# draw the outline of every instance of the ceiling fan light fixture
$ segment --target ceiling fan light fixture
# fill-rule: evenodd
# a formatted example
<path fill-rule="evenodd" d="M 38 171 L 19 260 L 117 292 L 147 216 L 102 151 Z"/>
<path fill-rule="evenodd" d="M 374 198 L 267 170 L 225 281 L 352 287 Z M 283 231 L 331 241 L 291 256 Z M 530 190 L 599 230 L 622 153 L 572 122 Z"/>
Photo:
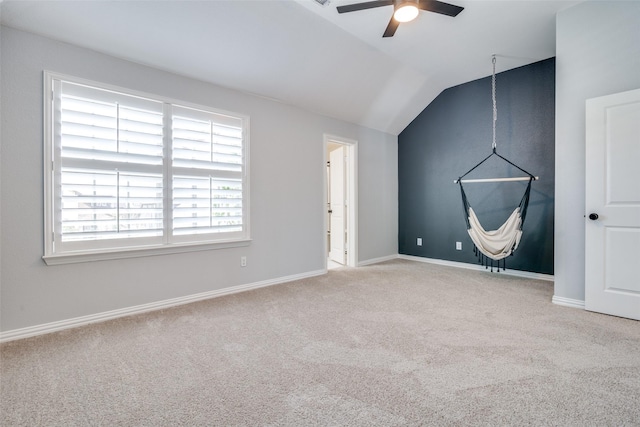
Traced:
<path fill-rule="evenodd" d="M 419 13 L 418 5 L 418 1 L 405 0 L 398 3 L 393 16 L 396 21 L 401 22 L 407 22 L 411 21 L 417 17 Z"/>

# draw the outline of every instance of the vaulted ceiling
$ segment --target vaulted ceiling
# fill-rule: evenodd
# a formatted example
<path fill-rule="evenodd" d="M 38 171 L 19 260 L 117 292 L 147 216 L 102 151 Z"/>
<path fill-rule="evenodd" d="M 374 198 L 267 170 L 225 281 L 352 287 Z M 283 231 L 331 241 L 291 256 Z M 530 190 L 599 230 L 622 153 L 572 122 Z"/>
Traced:
<path fill-rule="evenodd" d="M 314 0 L 104 1 L 59 1 L 5 0 L 0 5 L 0 18 L 3 24 L 142 64 L 294 105 L 313 112 L 398 135 L 443 89 L 491 75 L 491 55 L 496 54 L 498 72 L 555 56 L 555 13 L 579 1 L 526 0 L 447 0 L 466 9 L 455 18 L 422 11 L 413 22 L 400 25 L 394 37 L 381 38 L 393 11 L 390 6 L 343 14 L 337 14 L 336 6 L 363 1 L 333 0 L 323 5 Z"/>

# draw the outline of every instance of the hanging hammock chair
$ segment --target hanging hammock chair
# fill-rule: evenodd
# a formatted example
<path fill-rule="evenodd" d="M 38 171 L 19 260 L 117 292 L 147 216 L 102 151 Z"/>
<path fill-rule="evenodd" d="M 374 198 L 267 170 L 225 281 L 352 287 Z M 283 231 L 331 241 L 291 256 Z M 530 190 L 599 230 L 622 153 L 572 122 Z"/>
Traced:
<path fill-rule="evenodd" d="M 539 179 L 496 152 L 496 135 L 495 126 L 497 118 L 497 113 L 495 93 L 495 64 L 496 60 L 494 54 L 493 59 L 492 92 L 493 106 L 493 138 L 492 153 L 454 181 L 460 188 L 467 229 L 469 235 L 474 244 L 474 252 L 480 263 L 493 270 L 495 261 L 497 261 L 497 270 L 500 271 L 500 261 L 502 261 L 502 270 L 506 269 L 506 258 L 512 255 L 519 245 L 522 235 L 522 229 L 526 216 L 530 195 L 532 181 Z M 498 229 L 488 231 L 482 226 L 468 200 L 462 182 L 505 182 L 507 181 L 528 181 L 524 194 L 519 204 L 507 219 Z M 462 179 L 494 155 L 498 157 L 526 174 L 525 177 L 476 179 Z"/>
<path fill-rule="evenodd" d="M 490 264 L 493 272 L 493 260 L 498 261 L 497 266 L 500 270 L 500 260 L 503 260 L 503 269 L 507 268 L 505 258 L 513 254 L 520 242 L 522 234 L 522 229 L 526 216 L 530 195 L 532 181 L 537 178 L 512 163 L 500 155 L 495 151 L 456 181 L 459 185 L 468 233 L 474 244 L 474 251 L 480 260 L 487 268 Z M 462 182 L 493 182 L 506 180 L 511 181 L 517 181 L 528 180 L 527 186 L 519 204 L 503 224 L 496 230 L 487 231 L 481 224 L 469 203 Z M 468 180 L 462 178 L 493 155 L 496 155 L 529 175 L 528 177 L 519 178 Z"/>

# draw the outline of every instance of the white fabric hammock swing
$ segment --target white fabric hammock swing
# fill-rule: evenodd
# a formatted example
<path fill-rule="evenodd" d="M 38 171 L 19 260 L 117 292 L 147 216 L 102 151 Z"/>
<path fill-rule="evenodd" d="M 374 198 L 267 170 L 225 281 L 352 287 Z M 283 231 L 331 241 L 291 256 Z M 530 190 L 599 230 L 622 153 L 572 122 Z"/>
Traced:
<path fill-rule="evenodd" d="M 474 251 L 479 258 L 480 262 L 493 269 L 493 260 L 498 261 L 497 268 L 500 269 L 500 260 L 503 260 L 503 269 L 507 268 L 504 259 L 511 255 L 517 249 L 522 237 L 522 228 L 526 215 L 530 195 L 531 183 L 536 177 L 529 177 L 527 187 L 519 205 L 514 210 L 504 223 L 498 229 L 488 231 L 484 229 L 477 217 L 472 207 L 469 205 L 466 194 L 462 185 L 462 180 L 458 180 L 460 187 L 467 226 L 467 231 L 474 244 Z"/>
<path fill-rule="evenodd" d="M 505 223 L 499 229 L 492 231 L 486 231 L 479 222 L 472 208 L 469 208 L 469 219 L 472 226 L 468 229 L 468 233 L 475 245 L 483 253 L 495 260 L 501 260 L 511 255 L 517 248 L 521 238 L 522 234 L 521 226 L 522 222 L 520 215 L 519 208 L 513 211 Z"/>
<path fill-rule="evenodd" d="M 497 267 L 500 272 L 500 262 L 502 259 L 502 269 L 506 269 L 506 258 L 512 255 L 518 247 L 522 237 L 522 228 L 525 219 L 529 201 L 532 181 L 539 179 L 497 153 L 496 148 L 496 126 L 497 114 L 495 90 L 495 68 L 496 58 L 493 54 L 492 94 L 493 106 L 493 136 L 492 153 L 460 177 L 455 181 L 460 187 L 468 234 L 474 244 L 474 251 L 480 262 L 484 264 L 487 269 L 490 265 L 492 272 L 494 266 L 493 261 L 497 261 Z M 528 181 L 527 187 L 519 205 L 498 229 L 488 231 L 483 228 L 468 200 L 462 184 L 464 182 L 500 182 L 503 181 Z M 463 178 L 494 155 L 500 158 L 529 176 L 510 178 L 469 179 L 465 180 Z"/>

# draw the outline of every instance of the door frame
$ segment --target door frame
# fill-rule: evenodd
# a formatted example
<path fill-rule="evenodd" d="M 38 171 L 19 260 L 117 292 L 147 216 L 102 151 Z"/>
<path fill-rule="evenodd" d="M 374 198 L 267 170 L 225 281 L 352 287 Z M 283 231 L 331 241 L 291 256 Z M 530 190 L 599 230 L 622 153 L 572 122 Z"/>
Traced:
<path fill-rule="evenodd" d="M 350 267 L 356 267 L 358 262 L 358 203 L 358 183 L 357 179 L 358 149 L 358 141 L 351 139 L 328 134 L 324 134 L 323 137 L 323 198 L 322 202 L 323 212 L 323 245 L 324 265 L 326 270 L 328 255 L 327 232 L 329 227 L 327 211 L 328 189 L 328 174 L 326 165 L 328 161 L 328 149 L 329 143 L 343 145 L 346 149 L 347 154 L 346 171 L 346 194 L 347 204 L 345 217 L 347 222 L 346 228 L 347 232 L 347 239 L 346 246 L 347 250 L 346 265 Z"/>

